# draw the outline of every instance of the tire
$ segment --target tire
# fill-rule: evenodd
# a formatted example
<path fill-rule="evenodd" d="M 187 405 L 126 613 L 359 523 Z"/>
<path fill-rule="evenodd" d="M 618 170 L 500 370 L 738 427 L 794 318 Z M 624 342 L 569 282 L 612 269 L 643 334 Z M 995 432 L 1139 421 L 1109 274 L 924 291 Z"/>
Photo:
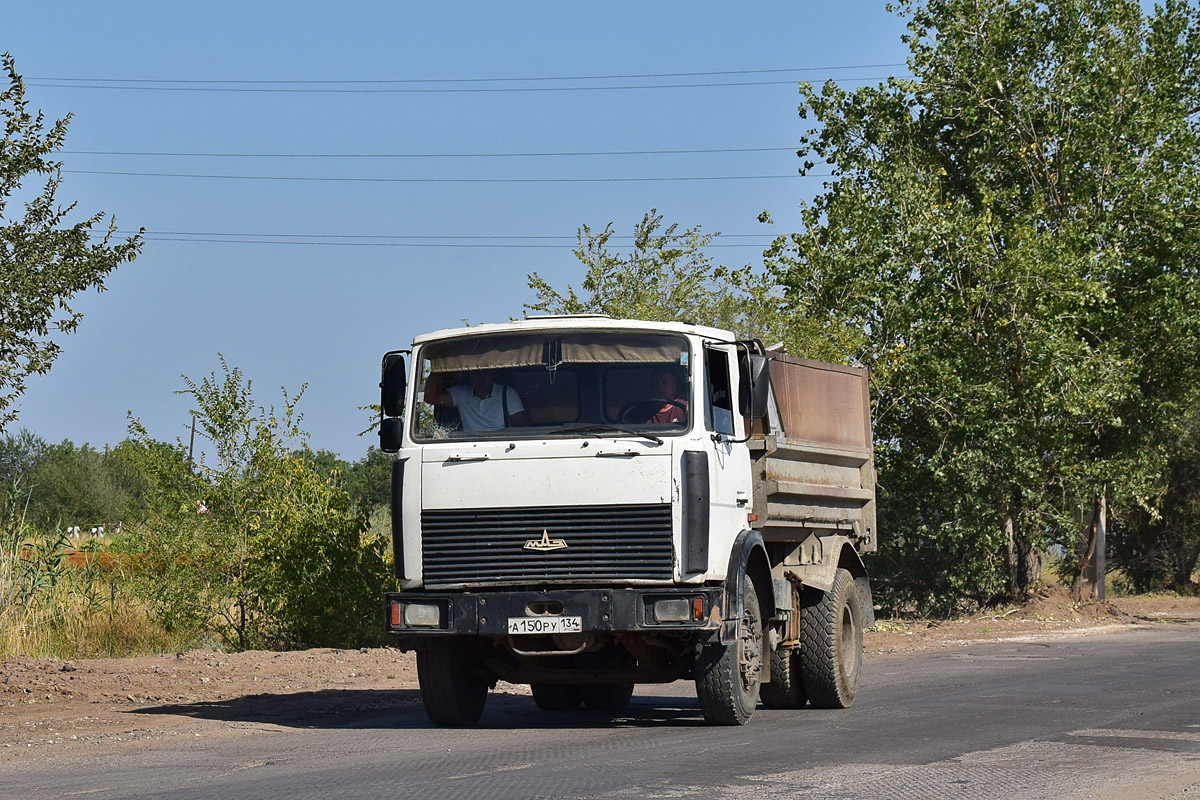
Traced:
<path fill-rule="evenodd" d="M 762 685 L 760 694 L 763 706 L 773 709 L 798 709 L 804 707 L 807 701 L 807 695 L 804 688 L 799 648 L 794 647 L 789 649 L 777 649 L 771 653 L 771 682 Z"/>
<path fill-rule="evenodd" d="M 606 711 L 620 711 L 629 705 L 634 689 L 634 685 L 631 681 L 627 683 L 593 684 L 585 684 L 580 687 L 583 703 L 589 710 Z"/>
<path fill-rule="evenodd" d="M 863 617 L 861 599 L 852 576 L 847 570 L 837 569 L 831 591 L 825 593 L 808 587 L 804 591 L 801 616 L 801 671 L 804 689 L 814 708 L 845 708 L 851 705 L 857 692 L 863 657 Z"/>
<path fill-rule="evenodd" d="M 531 691 L 535 702 L 538 708 L 545 711 L 570 711 L 578 708 L 582 701 L 581 687 L 576 684 L 542 683 L 531 683 Z"/>
<path fill-rule="evenodd" d="M 480 718 L 486 702 L 489 686 L 487 679 L 475 673 L 475 661 L 458 642 L 435 642 L 417 652 L 417 671 L 423 705 L 429 718 L 435 725 L 449 727 L 462 727 L 474 725 Z"/>
<path fill-rule="evenodd" d="M 752 579 L 746 575 L 744 584 L 743 611 L 738 627 L 738 641 L 730 645 L 711 645 L 703 647 L 696 659 L 695 676 L 698 697 L 705 720 L 711 725 L 743 725 L 751 718 L 758 700 L 763 667 L 764 637 L 760 606 Z"/>

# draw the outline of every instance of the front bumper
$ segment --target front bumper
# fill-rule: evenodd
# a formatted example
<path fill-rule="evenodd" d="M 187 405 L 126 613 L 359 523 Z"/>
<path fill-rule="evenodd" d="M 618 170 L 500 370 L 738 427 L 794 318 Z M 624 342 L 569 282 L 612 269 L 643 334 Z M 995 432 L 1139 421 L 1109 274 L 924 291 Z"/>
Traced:
<path fill-rule="evenodd" d="M 432 592 L 416 591 L 385 594 L 385 618 L 388 632 L 407 638 L 413 636 L 507 636 L 509 618 L 547 616 L 577 616 L 581 618 L 583 632 L 661 632 L 699 632 L 719 630 L 723 617 L 724 592 L 721 587 L 642 587 L 636 588 L 567 590 L 462 592 Z M 694 603 L 697 597 L 702 605 L 699 618 L 683 621 L 659 622 L 652 611 L 658 600 L 681 599 Z M 440 610 L 437 626 L 405 625 L 404 604 L 436 604 Z M 398 613 L 392 610 L 398 603 L 401 607 Z"/>

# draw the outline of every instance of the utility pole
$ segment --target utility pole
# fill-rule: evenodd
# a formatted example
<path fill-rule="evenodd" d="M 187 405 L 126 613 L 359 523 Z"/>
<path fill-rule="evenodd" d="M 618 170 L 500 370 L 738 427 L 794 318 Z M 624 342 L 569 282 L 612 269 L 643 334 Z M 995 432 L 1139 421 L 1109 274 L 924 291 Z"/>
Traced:
<path fill-rule="evenodd" d="M 194 443 L 196 423 L 196 417 L 193 413 L 191 424 L 191 432 L 189 445 L 188 466 L 189 474 L 194 474 L 194 464 L 193 459 Z"/>

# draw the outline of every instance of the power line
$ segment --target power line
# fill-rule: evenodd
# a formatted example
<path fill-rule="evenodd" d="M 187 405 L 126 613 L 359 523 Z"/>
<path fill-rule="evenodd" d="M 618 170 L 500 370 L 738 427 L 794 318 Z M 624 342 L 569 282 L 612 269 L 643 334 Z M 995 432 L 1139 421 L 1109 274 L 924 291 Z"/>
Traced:
<path fill-rule="evenodd" d="M 430 240 L 456 239 L 461 240 L 541 240 L 576 241 L 578 237 L 570 235 L 510 235 L 454 234 L 352 234 L 255 232 L 197 231 L 163 231 L 150 229 L 145 232 L 149 235 L 162 236 L 238 237 L 304 238 L 325 239 Z M 773 238 L 776 234 L 761 233 L 757 234 L 728 234 L 720 233 L 715 235 L 723 239 L 738 238 Z M 609 237 L 609 241 L 631 241 L 636 238 L 631 235 L 614 235 Z M 127 235 L 132 231 L 118 230 L 118 234 Z"/>
<path fill-rule="evenodd" d="M 795 84 L 796 80 L 782 80 L 644 84 L 611 86 L 569 86 L 439 88 L 291 88 L 278 87 L 198 86 L 163 85 L 164 86 L 50 82 L 27 80 L 26 85 L 41 88 L 62 88 L 96 90 L 174 92 L 227 93 L 327 94 L 454 94 L 570 92 L 647 90 L 766 86 Z M 871 82 L 891 76 L 839 77 L 835 83 Z"/>
<path fill-rule="evenodd" d="M 269 176 L 150 172 L 64 169 L 63 173 L 120 176 L 225 180 L 389 183 L 448 183 L 471 184 L 511 184 L 674 182 L 796 179 L 804 177 L 821 177 L 815 174 L 757 175 L 686 176 L 636 177 L 567 178 L 417 178 L 411 177 L 397 178 L 379 177 Z"/>
<path fill-rule="evenodd" d="M 92 83 L 166 84 L 273 85 L 332 85 L 443 83 L 530 82 L 541 81 L 590 80 L 620 80 L 765 74 L 883 68 L 906 66 L 902 61 L 889 63 L 739 70 L 568 76 L 489 77 L 479 78 L 434 78 L 318 80 L 296 79 L 270 80 L 244 79 L 172 79 L 73 77 L 31 77 L 26 80 Z"/>
<path fill-rule="evenodd" d="M 368 153 L 364 154 L 344 153 L 240 153 L 140 151 L 76 150 L 62 150 L 62 154 L 83 155 L 173 157 L 235 158 L 370 159 L 467 158 L 579 157 L 584 156 L 668 155 L 679 154 L 721 154 L 751 152 L 795 152 L 797 147 L 745 147 L 741 148 L 720 148 L 686 149 L 539 152 L 461 153 Z"/>
<path fill-rule="evenodd" d="M 274 239 L 229 239 L 216 237 L 164 238 L 147 235 L 143 237 L 145 241 L 187 243 L 214 243 L 252 245 L 276 245 L 299 246 L 338 247 L 415 248 L 515 249 L 548 249 L 575 250 L 575 246 L 567 244 L 531 243 L 424 242 L 364 242 L 342 241 L 305 241 Z M 715 248 L 749 248 L 762 249 L 765 245 L 761 243 L 713 243 L 705 246 Z"/>
<path fill-rule="evenodd" d="M 563 235 L 492 235 L 470 234 L 349 234 L 205 231 L 163 231 L 149 230 L 142 235 L 143 240 L 153 242 L 207 243 L 336 247 L 373 247 L 501 249 L 552 249 L 575 250 L 578 245 L 578 237 Z M 722 241 L 709 243 L 706 247 L 723 248 L 762 248 L 777 237 L 778 233 L 717 234 L 721 240 L 737 239 L 752 240 L 738 243 Z M 629 247 L 636 238 L 631 235 L 613 235 L 607 240 L 615 246 Z M 117 235 L 129 235 L 132 231 L 118 230 Z"/>

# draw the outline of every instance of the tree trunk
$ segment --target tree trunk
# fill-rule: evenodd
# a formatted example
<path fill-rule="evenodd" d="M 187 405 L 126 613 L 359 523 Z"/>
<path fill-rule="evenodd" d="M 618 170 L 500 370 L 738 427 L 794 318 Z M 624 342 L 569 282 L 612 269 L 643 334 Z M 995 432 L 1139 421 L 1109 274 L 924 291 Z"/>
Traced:
<path fill-rule="evenodd" d="M 1078 542 L 1079 566 L 1072 588 L 1072 597 L 1075 602 L 1082 602 L 1093 598 L 1103 600 L 1105 596 L 1104 576 L 1105 572 L 1104 556 L 1107 514 L 1106 491 L 1094 498 L 1092 509 Z"/>
<path fill-rule="evenodd" d="M 1013 601 L 1020 602 L 1028 598 L 1034 585 L 1040 577 L 1041 561 L 1040 555 L 1029 541 L 1017 531 L 1013 514 L 1009 512 L 1003 517 L 1002 526 L 1007 542 L 1007 556 L 1009 575 L 1009 595 Z"/>
<path fill-rule="evenodd" d="M 1174 558 L 1172 560 L 1172 588 L 1179 592 L 1189 594 L 1196 594 L 1198 586 L 1193 582 L 1192 577 L 1200 560 L 1200 547 L 1188 547 L 1180 545 L 1175 548 Z"/>

